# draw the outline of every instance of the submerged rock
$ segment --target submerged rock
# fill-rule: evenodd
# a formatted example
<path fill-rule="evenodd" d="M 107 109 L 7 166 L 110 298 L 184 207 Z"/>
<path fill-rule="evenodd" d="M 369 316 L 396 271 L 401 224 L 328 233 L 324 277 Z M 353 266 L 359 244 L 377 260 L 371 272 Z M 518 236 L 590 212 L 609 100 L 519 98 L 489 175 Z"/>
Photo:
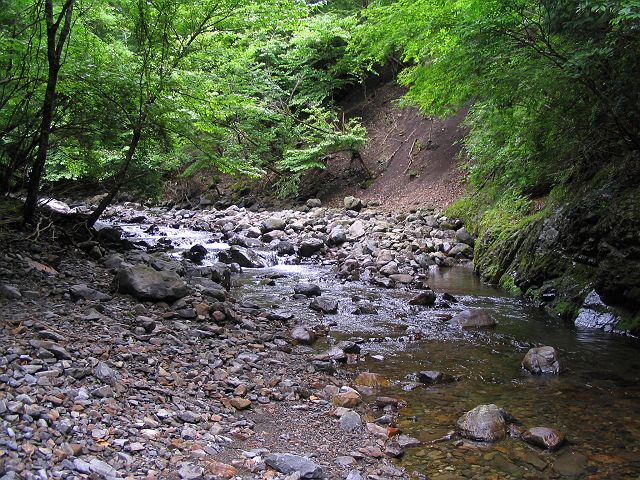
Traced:
<path fill-rule="evenodd" d="M 542 374 L 558 374 L 560 371 L 560 365 L 557 356 L 556 350 L 552 347 L 547 346 L 529 349 L 522 362 L 522 367 L 526 370 L 535 375 Z"/>
<path fill-rule="evenodd" d="M 487 314 L 480 310 L 474 309 L 472 310 L 465 310 L 453 317 L 450 322 L 453 324 L 457 325 L 464 329 L 471 328 L 490 328 L 496 326 L 496 321 Z"/>
<path fill-rule="evenodd" d="M 457 420 L 457 427 L 461 436 L 473 440 L 490 442 L 494 442 L 505 438 L 507 431 L 507 422 L 508 414 L 494 404 L 478 406 L 466 413 Z"/>
<path fill-rule="evenodd" d="M 438 371 L 421 371 L 417 373 L 417 378 L 420 382 L 428 385 L 450 383 L 456 381 L 456 378 L 451 375 Z"/>

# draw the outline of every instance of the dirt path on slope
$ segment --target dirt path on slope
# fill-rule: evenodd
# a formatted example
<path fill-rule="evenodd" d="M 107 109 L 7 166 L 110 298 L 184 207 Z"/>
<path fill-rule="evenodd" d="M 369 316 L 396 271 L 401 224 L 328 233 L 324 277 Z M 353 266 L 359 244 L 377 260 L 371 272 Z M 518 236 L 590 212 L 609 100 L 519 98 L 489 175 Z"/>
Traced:
<path fill-rule="evenodd" d="M 354 195 L 369 201 L 378 201 L 384 211 L 405 211 L 418 207 L 428 207 L 442 210 L 465 193 L 464 175 L 460 170 L 457 160 L 465 130 L 460 124 L 465 117 L 465 110 L 445 120 L 423 116 L 415 107 L 399 108 L 397 101 L 405 91 L 403 87 L 389 83 L 373 89 L 367 96 L 360 90 L 345 101 L 345 116 L 350 117 L 360 117 L 369 132 L 370 140 L 365 149 L 361 152 L 363 165 L 343 154 L 330 157 L 326 170 L 313 172 L 309 177 L 314 180 L 306 183 L 303 194 L 310 196 L 316 195 L 329 205 L 339 205 L 345 196 Z M 367 178 L 367 170 L 372 174 L 373 180 Z"/>

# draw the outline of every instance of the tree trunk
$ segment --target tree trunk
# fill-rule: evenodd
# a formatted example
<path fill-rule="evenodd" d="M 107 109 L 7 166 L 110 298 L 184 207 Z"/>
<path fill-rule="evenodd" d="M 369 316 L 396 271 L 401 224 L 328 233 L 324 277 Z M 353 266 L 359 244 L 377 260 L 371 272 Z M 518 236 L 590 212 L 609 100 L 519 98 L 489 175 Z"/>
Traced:
<path fill-rule="evenodd" d="M 115 177 L 115 183 L 105 198 L 103 198 L 97 207 L 89 216 L 86 223 L 89 228 L 93 227 L 96 222 L 108 206 L 114 199 L 122 187 L 126 178 L 126 175 L 131 164 L 141 138 L 143 126 L 144 125 L 140 124 L 133 129 L 133 133 L 129 147 L 123 164 Z"/>
<path fill-rule="evenodd" d="M 39 130 L 38 150 L 29 178 L 26 199 L 23 214 L 23 220 L 26 225 L 33 222 L 36 210 L 40 183 L 46 162 L 49 144 L 49 139 L 55 106 L 57 81 L 61 63 L 61 58 L 64 46 L 70 32 L 73 8 L 75 0 L 68 0 L 63 7 L 56 21 L 54 21 L 53 8 L 53 0 L 45 0 L 45 11 L 47 27 L 47 43 L 48 77 L 43 106 L 41 124 Z M 60 35 L 56 38 L 62 19 L 64 22 Z"/>

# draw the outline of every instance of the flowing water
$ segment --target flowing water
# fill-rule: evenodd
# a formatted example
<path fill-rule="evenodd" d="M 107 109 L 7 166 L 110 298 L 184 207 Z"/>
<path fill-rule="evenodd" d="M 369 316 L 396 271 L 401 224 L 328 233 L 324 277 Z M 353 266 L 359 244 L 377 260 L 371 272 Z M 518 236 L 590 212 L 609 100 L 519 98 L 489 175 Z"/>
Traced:
<path fill-rule="evenodd" d="M 392 381 L 392 386 L 375 394 L 399 397 L 409 404 L 401 411 L 399 426 L 403 432 L 422 440 L 423 446 L 407 450 L 399 465 L 434 479 L 479 478 L 549 478 L 640 479 L 640 346 L 637 340 L 596 331 L 581 331 L 566 325 L 536 309 L 529 303 L 481 283 L 467 267 L 431 270 L 429 285 L 438 293 L 448 292 L 458 299 L 450 308 L 411 307 L 407 302 L 416 292 L 400 289 L 383 289 L 358 282 L 342 282 L 335 277 L 333 265 L 327 264 L 279 265 L 264 269 L 247 269 L 236 277 L 232 294 L 243 302 L 294 315 L 296 322 L 313 325 L 330 324 L 330 336 L 337 340 L 356 338 L 362 340 L 363 361 L 344 368 L 379 373 Z M 543 426 L 557 428 L 567 434 L 567 445 L 551 454 L 512 438 L 489 445 L 456 439 L 434 442 L 453 430 L 458 416 L 478 405 L 494 403 L 508 411 L 526 427 Z M 558 349 L 563 370 L 559 376 L 532 377 L 523 372 L 519 363 L 530 347 L 549 345 Z M 156 237 L 169 238 L 178 245 L 177 256 L 192 244 L 201 243 L 214 252 L 207 260 L 215 261 L 215 253 L 226 246 L 205 232 L 164 230 L 143 236 L 143 227 L 128 226 L 130 233 L 151 243 Z M 339 300 L 339 314 L 322 316 L 308 308 L 309 299 L 293 297 L 293 284 L 306 280 L 320 285 L 325 296 Z M 464 308 L 478 308 L 488 312 L 499 322 L 495 330 L 463 331 L 449 326 L 447 319 Z M 411 388 L 406 375 L 423 370 L 437 370 L 459 377 L 459 381 L 444 385 Z M 378 314 L 353 315 L 356 304 L 364 300 L 376 305 Z M 317 350 L 327 346 L 321 341 Z"/>

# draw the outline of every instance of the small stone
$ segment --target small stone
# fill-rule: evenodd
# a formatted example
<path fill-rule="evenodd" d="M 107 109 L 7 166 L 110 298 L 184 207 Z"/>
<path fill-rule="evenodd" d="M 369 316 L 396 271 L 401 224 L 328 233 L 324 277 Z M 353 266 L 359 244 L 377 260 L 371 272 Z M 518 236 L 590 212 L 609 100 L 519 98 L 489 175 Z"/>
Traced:
<path fill-rule="evenodd" d="M 339 422 L 342 429 L 348 432 L 352 432 L 357 430 L 361 428 L 362 424 L 360 415 L 352 410 L 348 410 L 340 416 Z"/>
<path fill-rule="evenodd" d="M 16 286 L 4 284 L 0 284 L 0 296 L 12 300 L 19 300 L 23 297 L 20 291 Z"/>
<path fill-rule="evenodd" d="M 362 402 L 361 397 L 359 393 L 353 390 L 347 390 L 349 391 L 339 393 L 334 396 L 332 400 L 333 404 L 339 407 L 350 408 L 354 408 Z"/>
<path fill-rule="evenodd" d="M 274 454 L 268 455 L 265 459 L 266 465 L 281 473 L 286 474 L 298 473 L 300 479 L 322 479 L 326 478 L 322 469 L 322 468 L 307 458 L 297 455 L 285 453 L 286 454 Z"/>
<path fill-rule="evenodd" d="M 229 403 L 237 410 L 245 410 L 249 408 L 251 405 L 253 403 L 249 400 L 244 398 L 238 397 L 234 397 L 229 400 Z"/>
<path fill-rule="evenodd" d="M 96 458 L 92 458 L 89 462 L 90 471 L 95 474 L 99 475 L 104 478 L 110 478 L 119 476 L 117 470 L 107 463 L 103 461 Z"/>
<path fill-rule="evenodd" d="M 115 396 L 115 393 L 109 384 L 95 389 L 90 393 L 95 397 L 98 398 L 111 398 Z"/>
<path fill-rule="evenodd" d="M 389 442 L 388 442 L 385 447 L 385 454 L 390 457 L 394 458 L 398 458 L 402 456 L 404 452 L 402 448 L 397 441 L 393 440 Z"/>
<path fill-rule="evenodd" d="M 202 467 L 198 466 L 188 463 L 184 463 L 178 470 L 178 474 L 181 480 L 197 480 L 203 478 L 204 470 Z"/>
<path fill-rule="evenodd" d="M 212 460 L 206 462 L 205 469 L 205 473 L 212 475 L 216 479 L 228 480 L 232 478 L 238 474 L 238 470 L 234 466 Z"/>
<path fill-rule="evenodd" d="M 304 345 L 311 345 L 315 342 L 317 338 L 314 332 L 306 327 L 302 326 L 297 326 L 292 329 L 291 333 L 291 337 L 294 343 Z"/>
<path fill-rule="evenodd" d="M 100 380 L 109 385 L 115 385 L 119 380 L 119 374 L 115 370 L 110 367 L 104 362 L 100 361 L 96 366 L 93 371 L 93 375 Z"/>

